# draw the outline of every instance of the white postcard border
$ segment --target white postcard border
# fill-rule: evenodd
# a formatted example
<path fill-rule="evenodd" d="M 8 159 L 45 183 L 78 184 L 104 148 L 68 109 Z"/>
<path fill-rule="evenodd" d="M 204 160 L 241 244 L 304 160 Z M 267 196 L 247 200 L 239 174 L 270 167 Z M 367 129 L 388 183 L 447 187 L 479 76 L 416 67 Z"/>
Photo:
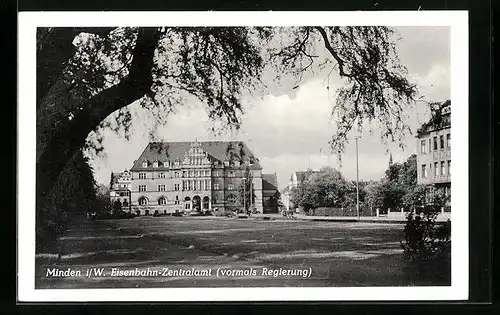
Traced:
<path fill-rule="evenodd" d="M 18 300 L 26 302 L 37 301 L 213 301 L 306 301 L 423 300 L 464 300 L 468 298 L 469 275 L 468 264 L 469 260 L 468 155 L 468 11 L 417 11 L 339 12 L 267 12 L 20 12 L 18 19 L 18 206 L 17 212 L 18 236 L 17 260 L 18 266 Z M 453 224 L 452 229 L 452 282 L 450 287 L 385 287 L 275 288 L 271 287 L 249 288 L 177 288 L 131 289 L 35 289 L 35 232 L 36 98 L 36 27 L 112 26 L 266 26 L 331 25 L 333 21 L 337 26 L 356 25 L 421 26 L 451 26 L 451 82 L 453 150 L 452 155 L 454 165 L 452 191 Z"/>

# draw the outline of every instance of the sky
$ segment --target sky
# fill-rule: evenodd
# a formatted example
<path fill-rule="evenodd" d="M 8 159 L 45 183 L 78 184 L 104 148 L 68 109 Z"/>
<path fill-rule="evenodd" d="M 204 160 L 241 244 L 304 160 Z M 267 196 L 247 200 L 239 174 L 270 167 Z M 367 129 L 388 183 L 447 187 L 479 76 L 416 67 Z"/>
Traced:
<path fill-rule="evenodd" d="M 203 105 L 194 100 L 190 100 L 190 104 L 178 108 L 175 113 L 169 116 L 166 125 L 157 128 L 154 135 L 157 140 L 170 141 L 237 140 L 244 141 L 259 159 L 265 173 L 276 173 L 280 190 L 287 185 L 290 175 L 295 171 L 310 169 L 316 170 L 327 165 L 336 168 L 349 180 L 356 180 L 356 155 L 354 134 L 349 135 L 350 141 L 340 163 L 335 155 L 330 152 L 328 143 L 334 131 L 334 123 L 331 118 L 331 112 L 335 97 L 333 91 L 342 84 L 337 77 L 329 77 L 325 72 L 318 71 L 303 78 L 296 89 L 291 89 L 297 84 L 289 80 L 273 86 L 274 78 L 272 73 L 264 74 L 269 93 L 259 97 L 245 96 L 241 128 L 238 132 L 227 132 L 221 135 L 216 135 L 209 132 L 214 123 L 210 121 Z M 402 63 L 409 70 L 409 79 L 417 84 L 420 94 L 430 101 L 441 101 L 450 98 L 450 27 L 397 27 L 398 39 L 396 49 Z M 99 184 L 109 184 L 110 172 L 120 172 L 131 167 L 150 141 L 150 131 L 154 117 L 136 103 L 129 105 L 133 117 L 131 135 L 128 140 L 110 130 L 102 131 L 104 152 L 100 156 L 89 155 L 96 180 Z M 402 162 L 416 151 L 417 142 L 414 136 L 406 137 L 404 150 L 392 143 L 386 146 L 382 144 L 376 126 L 371 126 L 372 132 L 365 128 L 358 143 L 359 175 L 360 180 L 379 180 L 387 169 L 390 151 L 395 162 Z M 409 124 L 414 131 L 429 118 L 429 114 L 426 103 L 418 102 L 409 110 Z"/>

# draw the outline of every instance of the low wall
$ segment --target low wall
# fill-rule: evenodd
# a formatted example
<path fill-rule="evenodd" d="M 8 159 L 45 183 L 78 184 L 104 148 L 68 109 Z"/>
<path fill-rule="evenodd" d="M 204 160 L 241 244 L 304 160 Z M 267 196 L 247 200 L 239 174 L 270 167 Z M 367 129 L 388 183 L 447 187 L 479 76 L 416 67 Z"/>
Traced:
<path fill-rule="evenodd" d="M 313 209 L 311 209 L 305 214 L 311 216 L 324 216 L 345 217 L 353 217 L 357 216 L 357 211 L 355 207 L 338 208 L 330 207 L 320 207 Z M 371 213 L 369 209 L 364 208 L 360 208 L 359 212 L 360 216 L 368 216 L 375 215 L 375 212 Z"/>

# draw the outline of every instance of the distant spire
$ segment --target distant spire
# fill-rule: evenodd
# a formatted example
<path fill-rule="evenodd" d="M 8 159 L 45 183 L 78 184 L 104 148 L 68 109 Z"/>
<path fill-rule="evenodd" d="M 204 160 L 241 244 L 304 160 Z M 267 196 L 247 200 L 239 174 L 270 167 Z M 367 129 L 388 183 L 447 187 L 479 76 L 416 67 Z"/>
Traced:
<path fill-rule="evenodd" d="M 389 166 L 392 166 L 393 164 L 393 160 L 392 153 L 390 153 L 389 164 Z"/>

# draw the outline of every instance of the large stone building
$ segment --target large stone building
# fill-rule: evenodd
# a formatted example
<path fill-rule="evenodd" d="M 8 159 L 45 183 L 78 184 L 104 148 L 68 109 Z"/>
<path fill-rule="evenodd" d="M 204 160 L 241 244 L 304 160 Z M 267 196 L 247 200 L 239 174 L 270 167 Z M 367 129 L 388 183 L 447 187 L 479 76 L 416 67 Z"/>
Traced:
<path fill-rule="evenodd" d="M 434 114 L 432 119 L 418 130 L 417 135 L 417 166 L 418 170 L 417 179 L 417 184 L 427 185 L 429 187 L 426 198 L 428 202 L 432 194 L 435 190 L 442 190 L 447 197 L 451 192 L 451 101 L 446 101 L 439 111 Z"/>
<path fill-rule="evenodd" d="M 299 186 L 302 182 L 308 178 L 313 174 L 317 173 L 320 171 L 307 170 L 305 171 L 297 171 L 292 173 L 290 177 L 288 185 L 282 190 L 281 196 L 284 208 L 285 207 L 287 211 L 296 207 L 291 200 L 292 198 L 293 190 Z"/>
<path fill-rule="evenodd" d="M 244 204 L 250 205 L 251 209 L 259 213 L 263 213 L 262 170 L 259 161 L 243 142 L 231 141 L 210 141 L 198 142 L 150 142 L 130 169 L 131 178 L 130 191 L 131 211 L 139 215 L 163 214 L 200 212 L 209 210 L 222 212 L 226 210 L 233 211 L 243 210 Z M 246 199 L 242 191 L 243 186 L 253 190 L 254 197 Z M 252 182 L 250 186 L 244 183 Z"/>
<path fill-rule="evenodd" d="M 272 174 L 262 174 L 262 180 L 263 202 L 263 213 L 279 213 L 280 196 L 277 181 L 277 177 L 276 173 Z"/>

